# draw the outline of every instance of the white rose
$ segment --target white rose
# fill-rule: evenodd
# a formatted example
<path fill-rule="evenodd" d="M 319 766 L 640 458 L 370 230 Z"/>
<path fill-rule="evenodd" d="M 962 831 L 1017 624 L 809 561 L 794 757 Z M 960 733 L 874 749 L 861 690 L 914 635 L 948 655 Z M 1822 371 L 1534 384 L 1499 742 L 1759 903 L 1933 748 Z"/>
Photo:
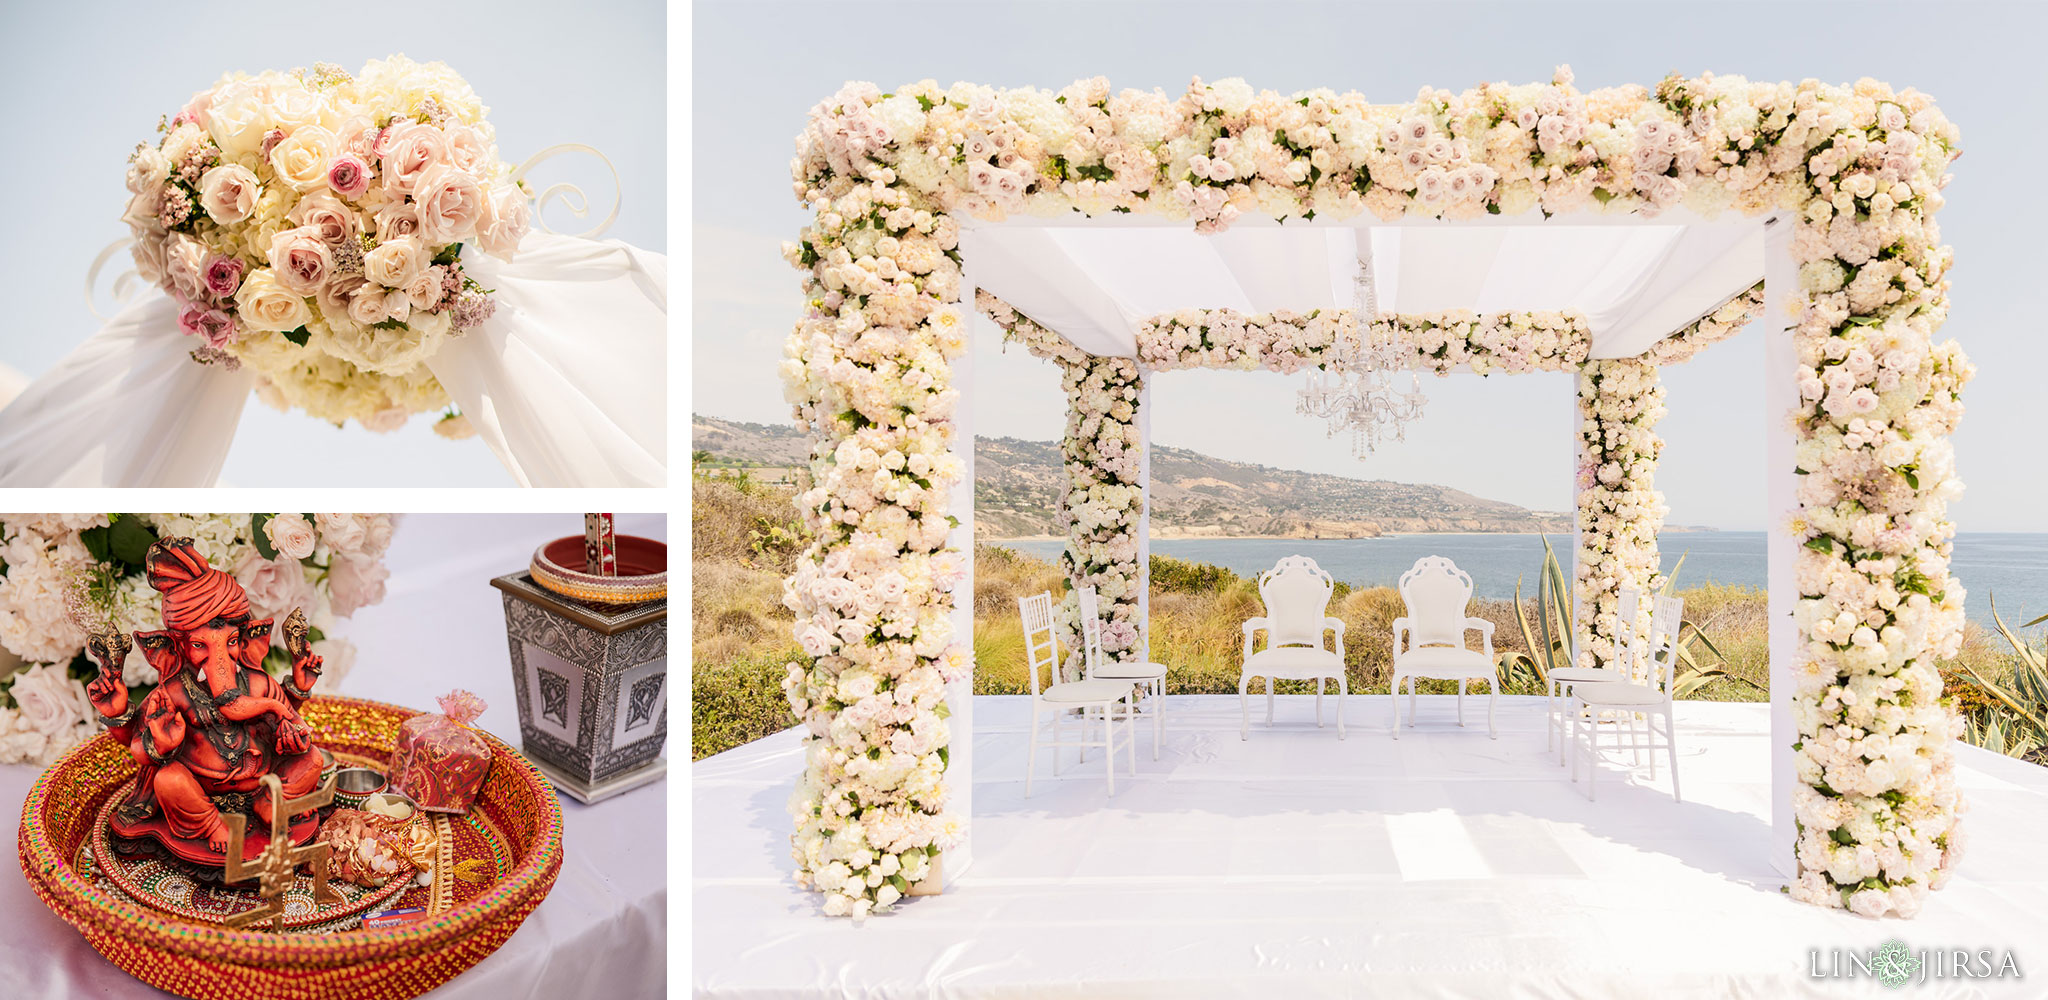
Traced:
<path fill-rule="evenodd" d="M 304 297 L 288 291 L 279 284 L 273 272 L 267 268 L 255 268 L 243 281 L 235 296 L 240 318 L 250 329 L 262 331 L 291 331 L 303 326 L 312 318 Z"/>
<path fill-rule="evenodd" d="M 364 256 L 364 273 L 372 281 L 390 288 L 405 289 L 421 276 L 431 262 L 426 246 L 418 236 L 402 236 L 383 243 Z"/>
<path fill-rule="evenodd" d="M 274 549 L 287 558 L 295 560 L 302 559 L 312 555 L 317 543 L 315 528 L 300 513 L 282 513 L 267 520 L 263 529 Z"/>
<path fill-rule="evenodd" d="M 305 192 L 326 186 L 327 171 L 335 155 L 336 139 L 330 131 L 316 125 L 308 125 L 296 129 L 275 145 L 270 152 L 269 161 L 277 176 L 296 191 Z"/>
<path fill-rule="evenodd" d="M 82 684 L 71 680 L 63 668 L 50 664 L 39 664 L 15 676 L 10 692 L 17 704 L 22 724 L 46 737 L 54 739 L 74 727 L 86 722 L 96 714 Z"/>

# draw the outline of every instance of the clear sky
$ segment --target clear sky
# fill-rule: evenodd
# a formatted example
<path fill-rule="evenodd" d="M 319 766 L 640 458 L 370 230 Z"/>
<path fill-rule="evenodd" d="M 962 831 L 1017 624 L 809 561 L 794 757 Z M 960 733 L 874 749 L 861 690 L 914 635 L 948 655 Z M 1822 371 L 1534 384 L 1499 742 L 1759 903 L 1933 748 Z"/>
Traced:
<path fill-rule="evenodd" d="M 1956 443 L 1967 495 L 1951 509 L 1962 530 L 2048 530 L 2047 406 L 2040 394 L 2048 351 L 2038 304 L 2048 209 L 2036 192 L 2048 167 L 2048 132 L 2031 124 L 2043 94 L 2015 89 L 2012 80 L 2035 80 L 2048 7 L 2029 3 L 1869 4 L 1559 3 L 1249 4 L 1151 3 L 806 4 L 699 2 L 694 12 L 694 412 L 766 423 L 788 419 L 774 365 L 802 303 L 797 276 L 778 250 L 806 221 L 790 190 L 787 165 L 809 108 L 849 79 L 891 87 L 925 78 L 1056 89 L 1078 78 L 1106 75 L 1112 86 L 1182 91 L 1190 77 L 1243 77 L 1256 88 L 1288 92 L 1329 86 L 1393 103 L 1423 88 L 1548 80 L 1555 64 L 1570 63 L 1580 88 L 1654 82 L 1670 71 L 1849 82 L 1866 75 L 1932 93 L 1961 129 L 1963 150 L 1940 220 L 1944 239 L 1958 249 L 1949 320 L 1941 335 L 1957 338 L 1980 369 Z M 1153 441 L 1227 458 L 1311 471 L 1445 485 L 1539 509 L 1568 509 L 1572 493 L 1572 381 L 1566 374 L 1425 379 L 1429 412 L 1399 443 L 1358 464 L 1347 442 L 1293 411 L 1297 375 L 1177 371 L 1154 379 Z M 1658 482 L 1672 506 L 1671 523 L 1751 530 L 1764 527 L 1762 344 L 1753 328 L 1666 373 L 1670 415 L 1658 428 L 1668 443 Z M 972 407 L 976 434 L 1056 439 L 1065 407 L 1055 369 L 1015 348 L 1003 354 L 995 329 L 982 320 L 974 343 Z"/>
<path fill-rule="evenodd" d="M 82 298 L 88 266 L 103 246 L 128 234 L 119 219 L 125 207 L 127 157 L 138 142 L 157 139 L 156 123 L 229 71 L 283 70 L 328 60 L 355 71 L 369 60 L 402 53 L 420 61 L 445 61 L 466 78 L 490 110 L 503 159 L 515 165 L 547 146 L 577 141 L 601 149 L 618 168 L 626 197 L 611 236 L 659 252 L 666 246 L 665 11 L 659 0 L 581 0 L 573 7 L 548 0 L 466 0 L 460 3 L 371 0 L 344 5 L 198 2 L 170 7 L 138 2 L 6 3 L 0 3 L 0 85 L 16 121 L 0 163 L 0 188 L 12 192 L 0 230 L 0 269 L 10 289 L 0 331 L 0 364 L 29 376 L 42 374 L 99 327 Z M 281 413 L 251 398 L 222 475 L 232 485 L 512 485 L 513 481 L 481 439 L 450 443 L 431 433 L 432 416 L 420 415 L 394 435 L 373 435 L 352 424 L 342 432 L 301 412 Z M 607 205 L 613 188 L 602 165 L 585 157 L 564 157 L 535 169 L 535 182 L 575 181 Z M 551 210 L 547 218 L 560 230 L 577 233 L 576 220 Z"/>

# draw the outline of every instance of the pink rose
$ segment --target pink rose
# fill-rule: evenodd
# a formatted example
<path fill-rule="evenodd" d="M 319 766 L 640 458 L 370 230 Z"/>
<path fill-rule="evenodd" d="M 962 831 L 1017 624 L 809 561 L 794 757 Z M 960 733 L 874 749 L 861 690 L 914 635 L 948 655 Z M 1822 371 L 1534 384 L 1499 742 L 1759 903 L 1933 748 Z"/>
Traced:
<path fill-rule="evenodd" d="M 319 230 L 311 227 L 301 227 L 277 233 L 273 238 L 269 252 L 269 262 L 279 286 L 296 295 L 311 296 L 317 293 L 331 268 L 330 246 L 320 237 Z"/>
<path fill-rule="evenodd" d="M 338 554 L 333 557 L 330 569 L 329 580 L 333 609 L 336 615 L 345 617 L 353 614 L 358 609 L 381 602 L 385 596 L 385 581 L 390 573 L 379 559 L 358 554 Z M 403 423 L 403 409 L 399 421 Z"/>
<path fill-rule="evenodd" d="M 332 321 L 340 317 L 349 316 L 354 294 L 368 282 L 360 276 L 346 276 L 330 277 L 322 286 L 317 294 L 317 300 L 321 313 Z"/>
<path fill-rule="evenodd" d="M 444 268 L 432 267 L 427 269 L 404 288 L 406 294 L 413 309 L 424 311 L 432 310 L 441 302 L 444 292 L 442 278 Z"/>
<path fill-rule="evenodd" d="M 486 199 L 477 226 L 475 242 L 477 247 L 486 254 L 507 261 L 511 260 L 530 225 L 529 205 L 524 194 L 516 185 L 504 184 L 493 188 Z"/>
<path fill-rule="evenodd" d="M 200 205 L 217 224 L 226 225 L 237 223 L 248 217 L 261 193 L 261 186 L 255 174 L 243 165 L 230 163 L 211 168 L 202 176 L 200 186 Z"/>
<path fill-rule="evenodd" d="M 204 244 L 180 233 L 170 235 L 165 262 L 165 277 L 181 298 L 194 300 L 202 298 L 207 292 L 208 286 L 204 277 L 209 253 Z"/>
<path fill-rule="evenodd" d="M 489 164 L 490 151 L 480 132 L 469 125 L 458 123 L 451 123 L 443 129 L 449 163 L 461 170 L 475 174 L 481 174 Z"/>
<path fill-rule="evenodd" d="M 408 123 L 393 126 L 378 140 L 381 145 L 381 183 L 386 190 L 398 194 L 413 194 L 421 176 L 428 168 L 442 164 L 448 159 L 448 148 L 445 134 L 439 129 L 426 124 Z"/>
<path fill-rule="evenodd" d="M 346 312 L 349 319 L 366 326 L 382 322 L 390 318 L 386 303 L 386 296 L 382 287 L 373 282 L 363 281 L 351 287 Z"/>
<path fill-rule="evenodd" d="M 201 317 L 199 334 L 206 340 L 209 346 L 217 350 L 224 349 L 234 341 L 237 332 L 233 316 L 222 309 L 209 310 Z"/>
<path fill-rule="evenodd" d="M 419 215 L 416 206 L 409 201 L 390 204 L 379 210 L 374 217 L 379 242 L 386 242 L 401 237 L 418 235 L 419 229 Z"/>
<path fill-rule="evenodd" d="M 429 167 L 418 176 L 413 194 L 419 211 L 420 235 L 431 245 L 443 245 L 466 239 L 473 234 L 483 211 L 484 197 L 481 185 L 474 175 L 444 164 Z"/>
<path fill-rule="evenodd" d="M 234 575 L 245 591 L 254 615 L 260 618 L 284 616 L 294 609 L 311 609 L 318 596 L 309 582 L 304 567 L 295 559 L 287 557 L 274 560 L 265 559 L 251 550 L 237 567 Z"/>
<path fill-rule="evenodd" d="M 330 245 L 338 245 L 354 237 L 357 229 L 357 219 L 354 211 L 337 196 L 329 192 L 323 191 L 304 196 L 288 213 L 287 219 L 300 227 L 313 230 L 318 239 Z"/>
<path fill-rule="evenodd" d="M 363 159 L 353 153 L 344 153 L 334 159 L 329 169 L 327 180 L 329 187 L 345 197 L 359 198 L 368 191 L 370 180 L 369 168 Z"/>
<path fill-rule="evenodd" d="M 364 554 L 372 557 L 381 556 L 389 547 L 395 527 L 397 514 L 366 514 L 360 516 L 365 528 L 365 538 L 362 549 Z"/>
<path fill-rule="evenodd" d="M 293 560 L 303 559 L 313 554 L 317 541 L 315 529 L 300 513 L 280 513 L 265 521 L 263 530 L 274 548 L 282 555 Z"/>
<path fill-rule="evenodd" d="M 245 270 L 245 265 L 237 256 L 213 255 L 206 260 L 203 275 L 206 290 L 218 300 L 225 301 L 231 298 L 239 287 Z"/>
<path fill-rule="evenodd" d="M 206 310 L 206 306 L 200 303 L 181 299 L 181 307 L 178 321 L 181 331 L 187 334 L 196 335 L 199 331 L 200 317 Z"/>
<path fill-rule="evenodd" d="M 336 141 L 336 155 L 352 154 L 365 165 L 365 170 L 379 158 L 375 148 L 376 140 L 383 130 L 377 128 L 368 117 L 357 115 L 347 119 L 334 130 Z"/>
<path fill-rule="evenodd" d="M 377 433 L 391 433 L 403 427 L 410 417 L 409 411 L 400 406 L 388 406 L 375 412 L 359 421 L 365 429 Z M 381 600 L 381 585 L 378 592 Z"/>
<path fill-rule="evenodd" d="M 366 538 L 366 529 L 363 519 L 358 515 L 346 513 L 315 513 L 314 519 L 322 538 L 334 553 L 355 553 L 360 551 Z"/>

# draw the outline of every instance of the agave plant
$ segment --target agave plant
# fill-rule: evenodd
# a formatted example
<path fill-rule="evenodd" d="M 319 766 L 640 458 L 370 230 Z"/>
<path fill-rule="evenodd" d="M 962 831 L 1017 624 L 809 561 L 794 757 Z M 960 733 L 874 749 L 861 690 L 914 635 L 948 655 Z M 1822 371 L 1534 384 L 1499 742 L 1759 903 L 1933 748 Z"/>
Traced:
<path fill-rule="evenodd" d="M 1979 688 L 1992 698 L 1995 706 L 1965 718 L 1965 740 L 1974 745 L 2016 758 L 2035 759 L 2048 747 L 2048 644 L 2039 650 L 2008 627 L 1996 610 L 1995 597 L 1990 601 L 1993 620 L 1998 630 L 2016 652 L 2012 659 L 2012 682 L 2009 688 L 1998 684 L 1983 675 L 1965 659 L 1959 661 Z M 2020 625 L 2023 630 L 2048 620 L 2047 614 Z M 2001 705 L 2005 712 L 1995 710 Z"/>
<path fill-rule="evenodd" d="M 1536 620 L 1533 626 L 1522 598 L 1522 578 L 1517 579 L 1514 603 L 1516 618 L 1523 635 L 1526 651 L 1503 652 L 1496 659 L 1505 688 L 1544 692 L 1551 671 L 1570 666 L 1572 659 L 1573 614 L 1570 598 L 1570 586 L 1546 536 L 1541 536 L 1544 547 L 1544 559 L 1539 572 L 1539 583 L 1536 601 Z"/>
<path fill-rule="evenodd" d="M 1528 652 L 1506 652 L 1497 657 L 1504 685 L 1539 691 L 1545 690 L 1551 670 L 1572 666 L 1574 619 L 1568 580 L 1546 536 L 1543 540 L 1545 556 L 1540 572 L 1534 624 L 1522 599 L 1522 581 L 1518 578 L 1515 595 L 1515 610 Z M 1683 668 L 1674 677 L 1674 697 L 1686 698 L 1718 679 L 1746 685 L 1762 694 L 1767 689 L 1726 669 L 1727 659 L 1694 621 L 1681 621 L 1675 651 Z M 1664 581 L 1662 592 L 1667 596 L 1674 592 L 1676 580 L 1687 556 L 1682 555 Z M 1712 662 L 1703 661 L 1703 654 L 1711 654 Z"/>

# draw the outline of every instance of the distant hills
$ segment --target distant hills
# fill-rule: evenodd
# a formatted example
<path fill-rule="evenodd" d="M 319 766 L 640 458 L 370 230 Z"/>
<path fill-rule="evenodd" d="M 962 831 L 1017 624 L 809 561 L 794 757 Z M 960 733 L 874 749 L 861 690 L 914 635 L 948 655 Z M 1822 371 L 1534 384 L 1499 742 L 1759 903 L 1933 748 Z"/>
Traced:
<path fill-rule="evenodd" d="M 1570 531 L 1570 515 L 1535 511 L 1442 486 L 1399 483 L 1296 471 L 1214 458 L 1185 448 L 1153 447 L 1151 531 L 1155 537 L 1264 537 L 1319 538 L 1371 537 L 1386 533 Z M 1056 443 L 1006 438 L 975 439 L 975 530 L 980 539 L 1060 535 L 1055 498 L 1066 482 Z M 696 415 L 693 419 L 693 448 L 715 465 L 785 469 L 807 464 L 807 444 L 792 426 L 755 424 Z"/>

